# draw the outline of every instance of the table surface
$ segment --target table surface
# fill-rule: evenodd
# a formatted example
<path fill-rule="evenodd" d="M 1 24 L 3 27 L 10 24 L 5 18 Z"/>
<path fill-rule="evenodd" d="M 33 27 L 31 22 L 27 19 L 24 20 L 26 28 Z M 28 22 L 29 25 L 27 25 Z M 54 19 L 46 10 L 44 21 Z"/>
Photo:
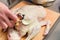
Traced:
<path fill-rule="evenodd" d="M 46 8 L 45 7 L 47 14 L 47 15 L 45 19 L 46 20 L 50 20 L 51 22 L 51 26 L 50 27 L 52 28 L 54 24 L 57 20 L 59 18 L 60 14 L 50 10 Z M 45 37 L 43 35 L 45 28 L 46 27 L 42 27 L 40 32 L 36 35 L 37 36 L 32 39 L 34 40 L 41 40 Z M 31 4 L 25 1 L 23 1 L 19 3 L 12 8 L 10 9 L 14 9 L 19 8 L 26 5 Z M 6 33 L 4 33 L 1 31 L 0 32 L 0 40 L 6 40 L 7 40 L 6 35 Z M 25 38 L 21 39 L 23 40 Z M 1 30 L 1 27 L 0 29 Z M 5 39 L 3 39 L 3 38 L 4 38 Z"/>

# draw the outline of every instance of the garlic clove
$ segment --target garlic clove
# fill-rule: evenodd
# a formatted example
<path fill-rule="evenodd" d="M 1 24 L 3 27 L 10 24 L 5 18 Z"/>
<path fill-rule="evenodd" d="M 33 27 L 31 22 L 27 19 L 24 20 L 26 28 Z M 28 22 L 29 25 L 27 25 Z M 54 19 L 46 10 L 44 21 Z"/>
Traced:
<path fill-rule="evenodd" d="M 31 24 L 31 20 L 29 19 L 23 19 L 22 22 L 24 25 L 28 25 Z"/>

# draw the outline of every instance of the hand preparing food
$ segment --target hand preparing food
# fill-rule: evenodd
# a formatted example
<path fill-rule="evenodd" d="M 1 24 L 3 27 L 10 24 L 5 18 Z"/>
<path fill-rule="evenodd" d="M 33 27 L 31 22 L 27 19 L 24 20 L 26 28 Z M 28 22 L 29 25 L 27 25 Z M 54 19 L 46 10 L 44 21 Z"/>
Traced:
<path fill-rule="evenodd" d="M 7 32 L 7 36 L 8 40 L 21 40 L 21 38 L 27 35 L 26 39 L 24 40 L 30 40 L 36 36 L 41 30 L 40 30 L 42 26 L 46 26 L 46 29 L 44 35 L 47 35 L 50 29 L 49 25 L 50 27 L 50 21 L 48 20 L 44 20 L 44 19 L 46 16 L 46 12 L 44 8 L 45 7 L 33 5 L 28 5 L 24 6 L 15 10 L 12 11 L 14 14 L 15 12 L 18 18 L 16 23 L 14 27 L 10 28 L 11 27 L 8 27 L 2 31 Z"/>
<path fill-rule="evenodd" d="M 18 18 L 19 18 L 19 21 L 16 23 L 15 29 L 17 32 L 16 32 L 17 35 L 15 36 L 13 35 L 13 32 L 11 33 L 11 32 L 9 32 L 10 34 L 8 36 L 11 36 L 10 38 L 12 39 L 15 40 L 13 37 L 17 37 L 16 40 L 18 40 L 19 39 L 19 37 L 21 38 L 27 34 L 28 35 L 25 40 L 30 40 L 33 38 L 39 33 L 40 29 L 42 26 L 46 26 L 46 29 L 44 35 L 47 35 L 50 29 L 49 25 L 50 26 L 50 21 L 49 20 L 43 20 L 45 18 L 46 15 L 46 12 L 42 6 L 36 6 L 36 5 L 27 5 L 20 8 L 19 8 L 12 13 L 15 13 L 18 14 L 19 17 Z M 11 30 L 11 29 L 8 29 L 8 30 Z M 18 32 L 18 34 L 17 33 Z M 10 35 L 10 34 L 12 34 Z M 14 28 L 13 28 L 14 29 Z M 14 31 L 14 30 L 13 30 Z M 13 36 L 12 36 L 13 35 Z M 19 35 L 19 36 L 18 36 Z M 18 37 L 17 36 L 18 36 Z M 8 39 L 9 39 L 9 38 Z"/>
<path fill-rule="evenodd" d="M 26 27 L 26 26 L 30 25 L 32 23 L 33 26 L 34 26 L 33 24 L 35 24 L 36 22 L 35 22 L 36 20 L 34 21 L 30 19 L 29 18 L 25 19 L 25 16 L 26 14 L 23 13 L 23 14 L 18 11 L 25 6 L 29 5 L 29 4 L 31 5 L 29 2 L 25 2 L 25 1 L 23 1 L 19 3 L 12 8 L 11 9 L 13 13 L 17 14 L 18 17 L 18 21 L 16 23 L 13 28 L 9 28 L 4 32 L 2 31 L 2 28 L 0 28 L 0 40 L 9 40 L 9 39 L 15 40 L 16 39 L 16 40 L 26 40 L 26 39 L 32 39 L 32 40 L 44 40 L 47 37 L 43 35 L 48 34 L 47 36 L 51 33 L 52 33 L 51 30 L 54 31 L 52 30 L 55 27 L 53 26 L 56 22 L 59 17 L 60 16 L 59 13 L 55 12 L 51 10 L 49 10 L 50 9 L 44 8 L 45 12 L 46 12 L 46 16 L 42 19 L 38 17 L 37 19 L 39 19 L 39 20 L 37 20 L 38 21 L 37 23 L 40 22 L 40 24 L 43 24 L 43 23 L 46 24 L 46 25 L 43 26 L 40 29 L 38 33 L 36 32 L 37 34 L 36 35 L 34 34 L 35 36 L 34 36 L 30 38 L 30 37 L 28 37 L 28 35 L 29 34 L 27 30 L 28 30 L 28 27 Z M 9 31 L 9 30 L 13 30 L 13 31 Z M 48 33 L 49 30 L 51 31 Z M 21 30 L 21 33 L 20 33 L 20 30 Z M 36 6 L 35 4 L 34 6 Z M 50 21 L 52 22 L 50 23 Z M 20 29 L 20 27 L 22 28 Z M 36 30 L 37 32 L 38 30 Z M 22 32 L 23 34 L 21 34 Z M 14 34 L 16 34 L 15 36 Z M 40 14 L 40 11 L 39 11 Z M 21 25 L 21 26 L 18 26 Z M 34 33 L 35 31 L 33 32 Z M 50 25 L 50 24 L 52 24 Z M 15 28 L 15 27 L 17 27 Z M 35 29 L 35 27 L 34 28 Z M 22 35 L 24 35 L 22 36 Z M 14 39 L 14 38 L 16 38 Z M 44 12 L 44 11 L 43 11 Z M 30 13 L 30 12 L 29 12 Z M 32 12 L 31 12 L 32 13 Z M 49 25 L 48 24 L 49 24 Z M 25 27 L 24 26 L 25 26 Z M 48 27 L 47 27 L 48 26 Z M 33 27 L 32 27 L 33 28 Z M 50 29 L 51 29 L 51 30 Z M 23 32 L 24 32 L 24 33 Z M 32 32 L 31 32 L 32 33 Z M 25 34 L 26 33 L 26 34 Z M 28 38 L 27 37 L 28 37 Z M 8 39 L 7 38 L 8 38 Z"/>

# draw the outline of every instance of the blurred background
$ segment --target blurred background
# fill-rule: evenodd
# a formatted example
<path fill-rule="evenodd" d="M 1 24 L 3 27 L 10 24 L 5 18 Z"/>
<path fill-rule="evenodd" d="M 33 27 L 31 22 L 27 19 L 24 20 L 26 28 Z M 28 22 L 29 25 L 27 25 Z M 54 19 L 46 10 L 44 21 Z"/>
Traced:
<path fill-rule="evenodd" d="M 59 12 L 60 4 L 60 0 L 56 0 L 53 4 L 52 6 L 48 7 L 46 7 L 57 12 Z M 9 7 L 11 5 L 13 5 L 17 3 L 23 1 L 21 0 L 0 0 L 0 1 L 4 3 Z M 31 0 L 27 0 L 29 1 Z"/>

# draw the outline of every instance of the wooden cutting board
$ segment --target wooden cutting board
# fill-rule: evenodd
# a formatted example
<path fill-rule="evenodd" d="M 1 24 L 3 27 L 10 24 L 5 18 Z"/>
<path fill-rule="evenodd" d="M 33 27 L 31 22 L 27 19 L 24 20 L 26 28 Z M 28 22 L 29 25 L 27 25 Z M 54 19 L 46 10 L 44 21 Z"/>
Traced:
<path fill-rule="evenodd" d="M 60 15 L 59 13 L 53 11 L 46 8 L 45 9 L 47 13 L 47 15 L 45 19 L 46 20 L 50 20 L 51 21 L 51 25 L 50 28 L 52 28 L 55 22 L 56 22 Z M 32 39 L 35 40 L 41 40 L 45 37 L 43 35 L 44 33 L 45 27 L 43 27 L 39 30 L 42 30 Z M 19 8 L 26 5 L 30 5 L 30 3 L 25 1 L 23 1 L 19 3 L 12 8 L 10 9 L 14 9 Z M 7 40 L 6 35 L 6 33 L 4 33 L 1 31 L 0 32 L 0 40 Z M 24 38 L 20 39 L 22 40 L 26 39 Z M 0 29 L 1 30 L 1 27 Z"/>

